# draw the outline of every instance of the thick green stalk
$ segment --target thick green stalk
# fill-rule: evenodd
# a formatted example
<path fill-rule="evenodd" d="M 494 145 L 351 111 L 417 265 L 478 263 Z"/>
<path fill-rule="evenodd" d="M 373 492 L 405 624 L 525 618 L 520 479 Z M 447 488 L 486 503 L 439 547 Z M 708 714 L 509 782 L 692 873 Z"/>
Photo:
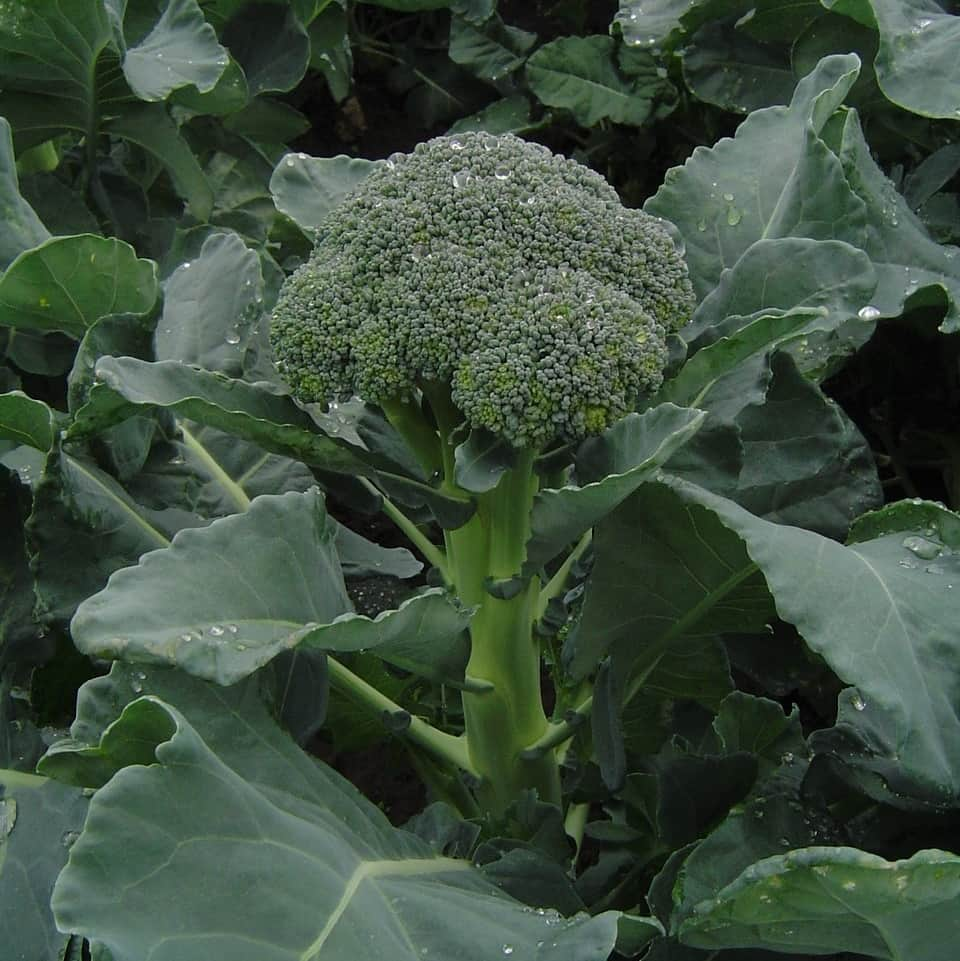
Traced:
<path fill-rule="evenodd" d="M 496 816 L 524 789 L 535 788 L 542 800 L 560 802 L 559 774 L 556 759 L 550 751 L 533 758 L 521 758 L 522 749 L 545 734 L 548 724 L 541 700 L 539 647 L 533 635 L 540 581 L 535 576 L 515 595 L 507 599 L 495 597 L 485 588 L 486 579 L 505 580 L 519 573 L 523 562 L 533 499 L 538 486 L 531 453 L 521 452 L 516 466 L 505 473 L 495 490 L 479 495 L 477 515 L 461 528 L 448 532 L 451 547 L 453 580 L 464 603 L 478 608 L 471 625 L 472 650 L 467 672 L 469 678 L 490 682 L 494 689 L 480 693 L 465 692 L 463 698 L 467 745 L 472 766 L 482 780 L 477 794 L 482 807 Z"/>

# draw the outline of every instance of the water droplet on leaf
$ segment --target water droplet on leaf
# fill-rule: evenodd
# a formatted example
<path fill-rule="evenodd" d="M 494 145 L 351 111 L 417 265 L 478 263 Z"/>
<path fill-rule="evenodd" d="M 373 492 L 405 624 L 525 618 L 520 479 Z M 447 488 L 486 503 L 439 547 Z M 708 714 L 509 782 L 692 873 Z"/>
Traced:
<path fill-rule="evenodd" d="M 874 305 L 867 305 L 858 310 L 858 316 L 861 320 L 868 321 L 876 320 L 880 315 L 880 311 Z"/>
<path fill-rule="evenodd" d="M 942 548 L 940 544 L 919 535 L 910 535 L 902 540 L 902 546 L 918 557 L 927 560 L 931 560 L 939 556 L 942 552 Z"/>

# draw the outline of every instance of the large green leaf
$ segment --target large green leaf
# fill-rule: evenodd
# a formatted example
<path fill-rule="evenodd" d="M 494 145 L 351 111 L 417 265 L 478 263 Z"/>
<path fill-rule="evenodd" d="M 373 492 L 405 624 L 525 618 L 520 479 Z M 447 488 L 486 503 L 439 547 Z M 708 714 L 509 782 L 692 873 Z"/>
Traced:
<path fill-rule="evenodd" d="M 687 343 L 696 344 L 720 335 L 728 335 L 766 311 L 772 316 L 780 312 L 810 311 L 809 327 L 836 331 L 845 322 L 858 315 L 869 303 L 877 284 L 877 273 L 869 257 L 862 251 L 844 242 L 791 237 L 779 239 L 760 239 L 750 246 L 730 269 L 723 271 L 716 286 L 701 302 L 682 334 Z M 777 343 L 777 332 L 772 330 L 769 347 Z M 798 327 L 791 332 L 800 337 L 804 328 Z"/>
<path fill-rule="evenodd" d="M 789 102 L 796 83 L 787 49 L 780 49 L 756 40 L 746 31 L 738 28 L 733 21 L 708 22 L 696 32 L 684 48 L 682 60 L 683 75 L 687 86 L 697 98 L 729 110 L 744 114 L 760 108 Z"/>
<path fill-rule="evenodd" d="M 702 411 L 663 404 L 642 414 L 630 415 L 620 420 L 601 436 L 586 442 L 578 454 L 578 469 L 582 486 L 543 490 L 536 495 L 531 518 L 531 537 L 527 544 L 525 569 L 532 573 L 608 514 L 653 473 L 700 428 L 705 416 Z"/>
<path fill-rule="evenodd" d="M 127 481 L 127 489 L 133 496 L 161 501 L 171 507 L 179 507 L 207 518 L 219 517 L 248 509 L 252 500 L 261 494 L 278 494 L 294 491 L 303 492 L 316 485 L 316 479 L 306 466 L 289 458 L 266 452 L 259 446 L 213 428 L 186 421 L 178 421 L 178 435 L 166 444 L 154 447 L 141 473 Z"/>
<path fill-rule="evenodd" d="M 353 52 L 349 30 L 350 24 L 346 9 L 338 3 L 330 3 L 307 27 L 310 40 L 310 66 L 324 75 L 331 95 L 337 103 L 342 103 L 351 92 L 353 81 Z"/>
<path fill-rule="evenodd" d="M 553 915 L 539 915 L 507 897 L 466 862 L 437 856 L 424 841 L 390 827 L 383 815 L 325 768 L 310 761 L 287 739 L 278 737 L 263 718 L 255 727 L 257 738 L 242 738 L 243 752 L 210 745 L 179 712 L 157 698 L 134 700 L 103 738 L 132 726 L 144 742 L 152 735 L 157 763 L 123 768 L 93 799 L 86 825 L 55 888 L 53 903 L 59 925 L 105 943 L 116 961 L 140 961 L 145 952 L 166 961 L 194 961 L 198 952 L 245 961 L 355 961 L 359 956 L 410 960 L 455 955 L 469 961 L 509 955 L 532 960 L 546 944 L 556 961 L 604 961 L 616 941 L 616 914 L 565 922 Z M 250 723 L 237 721 L 238 735 Z"/>
<path fill-rule="evenodd" d="M 81 790 L 41 778 L 12 771 L 0 770 L 0 943 L 6 944 L 10 958 L 51 961 L 60 957 L 69 935 L 59 933 L 49 906 L 54 883 L 67 858 L 70 846 L 79 835 L 87 812 L 88 800 Z"/>
<path fill-rule="evenodd" d="M 85 404 L 95 383 L 95 364 L 102 356 L 132 356 L 140 358 L 152 357 L 154 319 L 148 316 L 129 314 L 103 316 L 85 332 L 76 351 L 67 382 L 67 398 L 68 410 L 72 415 Z"/>
<path fill-rule="evenodd" d="M 53 445 L 56 427 L 54 411 L 43 402 L 30 397 L 21 391 L 13 391 L 0 395 L 0 438 L 8 439 L 20 444 L 27 444 L 41 451 L 48 451 Z"/>
<path fill-rule="evenodd" d="M 750 511 L 771 521 L 798 526 L 838 539 L 845 537 L 852 520 L 882 503 L 883 494 L 872 452 L 863 435 L 841 407 L 826 397 L 819 388 L 804 377 L 788 354 L 778 353 L 771 358 L 763 405 L 747 404 L 736 417 L 743 453 L 743 465 L 732 498 Z"/>
<path fill-rule="evenodd" d="M 96 116 L 97 96 L 95 85 L 97 60 L 114 38 L 109 15 L 102 0 L 66 5 L 57 0 L 13 0 L 0 12 L 0 112 L 9 118 L 19 141 L 24 133 L 22 147 L 38 143 L 65 129 L 88 131 L 89 120 Z"/>
<path fill-rule="evenodd" d="M 459 120 L 449 128 L 448 134 L 452 134 L 470 131 L 482 131 L 497 135 L 511 133 L 521 136 L 530 131 L 546 125 L 544 120 L 533 121 L 531 117 L 531 107 L 529 99 L 522 95 L 514 95 L 494 102 L 476 113 Z"/>
<path fill-rule="evenodd" d="M 167 548 L 142 556 L 138 565 L 117 572 L 102 591 L 80 604 L 71 626 L 74 642 L 84 653 L 141 663 L 175 664 L 193 675 L 225 684 L 235 683 L 285 651 L 296 647 L 333 652 L 371 651 L 397 666 L 441 682 L 462 685 L 470 648 L 465 631 L 471 616 L 438 587 L 424 592 L 373 619 L 351 613 L 335 544 L 336 530 L 329 522 L 317 488 L 306 492 L 256 498 L 245 513 L 220 519 L 206 528 L 182 531 Z"/>
<path fill-rule="evenodd" d="M 251 97 L 268 92 L 284 92 L 292 90 L 302 79 L 309 63 L 310 45 L 309 37 L 295 10 L 289 6 L 263 2 L 247 3 L 226 25 L 222 33 L 223 41 L 243 69 Z"/>
<path fill-rule="evenodd" d="M 913 770 L 901 763 L 902 726 L 901 711 L 873 698 L 867 700 L 856 687 L 840 693 L 836 725 L 813 733 L 810 743 L 819 760 L 864 794 L 899 809 L 922 810 L 941 805 L 954 806 L 948 786 L 933 791 L 928 787 L 918 791 Z M 900 564 L 906 571 L 922 566 L 926 574 L 944 575 L 949 570 L 939 561 L 945 545 L 951 552 L 960 547 L 960 516 L 937 503 L 912 499 L 891 504 L 861 516 L 851 529 L 848 544 L 853 545 L 896 535 L 906 552 Z"/>
<path fill-rule="evenodd" d="M 670 462 L 670 471 L 731 498 L 758 515 L 777 522 L 794 524 L 842 539 L 854 518 L 882 502 L 882 492 L 870 448 L 851 419 L 801 372 L 793 358 L 807 359 L 815 329 L 802 321 L 807 314 L 803 310 L 780 317 L 763 316 L 698 351 L 659 395 L 706 410 L 710 416 L 706 428 Z M 735 477 L 722 479 L 718 470 L 725 452 L 710 445 L 723 442 L 726 431 L 727 448 L 740 454 Z M 780 342 L 795 352 L 756 353 L 776 341 L 777 332 L 786 332 Z M 796 328 L 805 332 L 790 342 Z"/>
<path fill-rule="evenodd" d="M 464 687 L 464 674 L 470 651 L 466 632 L 472 612 L 458 606 L 443 588 L 432 588 L 405 601 L 395 610 L 383 611 L 374 618 L 353 614 L 341 615 L 330 623 L 303 629 L 300 642 L 304 647 L 333 652 L 369 651 L 400 668 L 442 683 Z"/>
<path fill-rule="evenodd" d="M 947 14 L 943 6 L 931 0 L 870 0 L 880 37 L 880 44 L 875 66 L 878 83 L 886 97 L 904 108 L 929 117 L 960 120 L 960 106 L 955 93 L 960 86 L 960 62 L 955 54 L 960 40 L 960 16 Z"/>
<path fill-rule="evenodd" d="M 325 220 L 329 212 L 382 162 L 340 155 L 330 158 L 315 158 L 303 153 L 286 155 L 277 166 L 270 180 L 270 190 L 277 208 L 306 231 L 316 230 Z"/>
<path fill-rule="evenodd" d="M 0 280 L 0 325 L 44 331 L 62 331 L 78 338 L 101 316 L 118 313 L 147 313 L 157 299 L 156 263 L 138 258 L 133 248 L 120 240 L 92 235 L 79 235 L 71 237 L 55 237 L 19 255 Z"/>
<path fill-rule="evenodd" d="M 0 116 L 0 205 L 4 226 L 0 239 L 0 270 L 4 270 L 24 250 L 37 246 L 50 237 L 49 233 L 31 206 L 20 194 L 10 124 Z"/>
<path fill-rule="evenodd" d="M 178 193 L 189 203 L 190 211 L 198 220 L 205 221 L 210 217 L 213 205 L 213 191 L 193 151 L 162 104 L 133 102 L 119 105 L 104 122 L 104 130 L 139 146 L 154 157 L 166 168 Z"/>
<path fill-rule="evenodd" d="M 946 333 L 960 332 L 960 247 L 936 244 L 918 217 L 913 213 L 874 160 L 860 126 L 856 112 L 848 111 L 843 116 L 843 124 L 834 146 L 851 190 L 867 212 L 867 223 L 862 240 L 851 240 L 870 256 L 878 272 L 878 287 L 872 302 L 885 314 L 899 312 L 907 299 L 919 304 L 927 291 L 926 303 L 938 306 L 946 299 L 947 311 L 940 329 Z"/>
<path fill-rule="evenodd" d="M 694 406 L 700 405 L 726 415 L 732 408 L 739 411 L 743 407 L 730 397 L 730 380 L 742 380 L 747 372 L 763 362 L 763 357 L 772 348 L 800 339 L 804 336 L 829 327 L 820 311 L 800 308 L 783 313 L 761 311 L 749 318 L 734 318 L 742 324 L 729 334 L 720 337 L 697 351 L 663 387 L 656 397 L 663 401 Z"/>
<path fill-rule="evenodd" d="M 667 663 L 725 631 L 758 632 L 772 616 L 772 604 L 762 577 L 737 536 L 724 528 L 708 511 L 683 503 L 665 484 L 645 483 L 599 526 L 595 542 L 596 561 L 587 589 L 580 621 L 568 640 L 564 654 L 574 675 L 582 678 L 610 649 L 624 671 L 635 671 L 641 677 L 666 658 Z M 627 698 L 636 692 L 626 688 Z"/>
<path fill-rule="evenodd" d="M 245 513 L 217 520 L 207 528 L 181 531 L 166 549 L 144 554 L 137 565 L 115 573 L 104 590 L 80 604 L 70 628 L 79 650 L 99 656 L 149 663 L 175 664 L 192 674 L 226 684 L 235 682 L 299 641 L 304 625 L 326 624 L 350 609 L 322 498 L 315 488 L 309 492 L 259 497 Z"/>
<path fill-rule="evenodd" d="M 960 798 L 960 674 L 956 669 L 958 643 L 955 628 L 960 612 L 960 598 L 953 588 L 960 575 L 960 542 L 946 526 L 925 535 L 921 529 L 905 535 L 902 530 L 844 546 L 810 531 L 763 521 L 725 499 L 680 481 L 668 480 L 669 485 L 693 510 L 695 505 L 715 515 L 718 522 L 741 539 L 753 563 L 762 571 L 781 619 L 795 626 L 811 649 L 821 656 L 844 682 L 857 686 L 849 701 L 858 714 L 870 704 L 885 716 L 885 726 L 892 737 L 864 750 L 889 751 L 887 758 L 897 768 L 898 792 L 928 806 L 954 808 Z"/>
<path fill-rule="evenodd" d="M 805 951 L 823 955 L 847 950 L 886 961 L 940 961 L 951 956 L 960 935 L 960 857 L 940 850 L 922 850 L 908 859 L 892 862 L 856 849 L 815 847 L 761 860 L 712 898 L 695 906 L 695 915 L 680 926 L 681 940 L 704 949 L 762 947 L 788 952 Z"/>
<path fill-rule="evenodd" d="M 641 126 L 650 115 L 654 101 L 663 91 L 664 81 L 658 76 L 652 63 L 648 74 L 628 77 L 619 73 L 614 59 L 615 43 L 612 37 L 592 36 L 588 37 L 566 37 L 552 41 L 539 48 L 527 61 L 526 74 L 531 90 L 545 105 L 567 109 L 582 126 L 590 128 L 605 118 L 614 122 Z"/>
<path fill-rule="evenodd" d="M 253 384 L 187 366 L 176 361 L 147 362 L 128 357 L 104 357 L 97 363 L 96 372 L 98 382 L 91 390 L 87 404 L 77 411 L 71 430 L 72 437 L 83 437 L 126 419 L 144 408 L 162 407 L 188 418 L 240 436 L 259 444 L 266 450 L 294 457 L 331 471 L 359 474 L 369 473 L 372 469 L 357 454 L 320 433 L 312 419 L 287 396 L 262 384 Z"/>
<path fill-rule="evenodd" d="M 755 111 L 739 126 L 735 138 L 721 140 L 711 149 L 698 151 L 681 167 L 668 171 L 664 184 L 644 208 L 675 223 L 686 242 L 686 257 L 697 294 L 702 298 L 717 285 L 723 268 L 733 266 L 750 245 L 759 239 L 787 235 L 777 226 L 784 216 L 783 206 L 802 190 L 806 221 L 828 203 L 833 208 L 819 233 L 795 229 L 791 234 L 826 239 L 836 236 L 836 220 L 859 214 L 859 224 L 864 216 L 860 209 L 849 212 L 838 201 L 850 194 L 834 161 L 831 165 L 817 134 L 843 100 L 859 73 L 859 61 L 854 56 L 828 58 L 798 84 L 789 108 L 779 106 Z M 793 183 L 805 171 L 801 164 L 809 152 L 822 163 L 799 183 Z"/>
<path fill-rule="evenodd" d="M 685 859 L 673 886 L 671 925 L 675 928 L 684 920 L 691 916 L 696 905 L 712 897 L 737 878 L 742 872 L 761 859 L 784 854 L 788 850 L 826 843 L 820 826 L 829 824 L 829 819 L 815 817 L 781 779 L 773 779 L 758 785 L 752 797 L 733 808 L 723 822 L 694 848 Z"/>
<path fill-rule="evenodd" d="M 869 304 L 862 305 L 872 317 L 899 315 L 907 299 L 928 287 L 940 287 L 949 297 L 944 331 L 954 330 L 960 316 L 960 260 L 955 249 L 937 245 L 872 159 L 853 110 L 838 110 L 860 72 L 857 56 L 827 56 L 797 85 L 791 105 L 755 111 L 740 125 L 734 138 L 721 140 L 713 149 L 696 151 L 683 167 L 669 171 L 665 183 L 644 208 L 675 223 L 685 238 L 692 281 L 701 298 L 718 286 L 723 269 L 732 267 L 756 241 L 802 236 L 820 241 L 841 240 L 868 254 L 879 281 Z M 796 283 L 802 289 L 806 284 L 797 266 Z"/>
<path fill-rule="evenodd" d="M 537 35 L 506 24 L 498 16 L 480 25 L 475 25 L 460 17 L 453 17 L 451 21 L 449 46 L 448 50 L 451 60 L 465 67 L 481 79 L 492 81 L 501 80 L 523 64 L 529 51 L 536 41 Z"/>
<path fill-rule="evenodd" d="M 79 454 L 62 453 L 57 445 L 48 456 L 41 481 L 35 491 L 33 512 L 27 524 L 28 540 L 33 562 L 40 609 L 57 620 L 69 620 L 79 602 L 102 587 L 110 574 L 119 568 L 135 562 L 142 553 L 168 545 L 171 535 L 181 527 L 202 523 L 201 519 L 184 511 L 150 509 L 136 502 L 116 480 Z"/>
<path fill-rule="evenodd" d="M 422 571 L 424 565 L 406 548 L 389 548 L 369 539 L 342 525 L 337 525 L 336 544 L 345 578 L 392 577 L 402 579 L 414 577 Z"/>
<path fill-rule="evenodd" d="M 71 438 L 87 437 L 153 406 L 168 408 L 180 415 L 252 441 L 267 451 L 286 456 L 335 475 L 377 476 L 393 496 L 412 506 L 428 504 L 442 525 L 455 527 L 464 523 L 473 512 L 473 503 L 447 496 L 422 481 L 394 473 L 399 466 L 388 451 L 382 453 L 378 438 L 369 435 L 372 445 L 358 446 L 350 442 L 349 423 L 338 414 L 319 421 L 327 423 L 328 436 L 320 431 L 315 420 L 277 388 L 263 383 L 253 384 L 171 361 L 150 363 L 127 357 L 105 357 L 95 366 L 98 382 L 90 392 L 87 404 L 77 412 L 70 429 Z"/>
<path fill-rule="evenodd" d="M 127 48 L 122 65 L 124 74 L 133 91 L 141 100 L 150 101 L 164 100 L 174 90 L 191 84 L 201 93 L 210 92 L 215 87 L 227 64 L 227 51 L 218 43 L 215 31 L 206 21 L 196 0 L 168 0 L 159 19 L 148 34 L 134 46 Z"/>
<path fill-rule="evenodd" d="M 157 361 L 173 360 L 234 376 L 241 375 L 243 358 L 253 336 L 262 311 L 263 279 L 258 256 L 235 234 L 214 233 L 206 239 L 197 258 L 178 267 L 165 281 L 163 313 L 157 327 L 155 342 Z"/>

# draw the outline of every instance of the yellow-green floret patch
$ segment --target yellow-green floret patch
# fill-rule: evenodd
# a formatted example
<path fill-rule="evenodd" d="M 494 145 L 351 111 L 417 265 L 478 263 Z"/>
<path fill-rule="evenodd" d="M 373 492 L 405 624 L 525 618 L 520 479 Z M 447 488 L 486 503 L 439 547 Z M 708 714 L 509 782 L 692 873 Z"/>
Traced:
<path fill-rule="evenodd" d="M 665 336 L 688 320 L 694 299 L 684 263 L 665 225 L 655 217 L 622 207 L 612 186 L 590 169 L 511 135 L 467 134 L 434 139 L 376 168 L 326 220 L 311 259 L 286 281 L 273 315 L 271 338 L 280 371 L 303 402 L 321 402 L 357 394 L 375 403 L 400 398 L 428 380 L 450 384 L 453 400 L 471 426 L 488 428 L 518 446 L 541 446 L 555 439 L 575 440 L 600 431 L 633 408 L 639 394 L 658 388 L 666 358 Z"/>

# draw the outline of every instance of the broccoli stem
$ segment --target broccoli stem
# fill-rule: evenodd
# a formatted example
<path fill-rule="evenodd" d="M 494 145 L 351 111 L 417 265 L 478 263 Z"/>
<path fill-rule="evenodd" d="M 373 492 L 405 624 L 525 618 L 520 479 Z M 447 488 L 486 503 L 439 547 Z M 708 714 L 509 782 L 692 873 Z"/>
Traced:
<path fill-rule="evenodd" d="M 475 496 L 478 511 L 463 527 L 444 531 L 445 547 L 441 571 L 464 605 L 477 608 L 470 627 L 471 655 L 466 672 L 468 681 L 488 684 L 487 690 L 468 689 L 463 692 L 465 738 L 470 770 L 478 776 L 477 801 L 481 812 L 498 817 L 523 790 L 535 789 L 543 801 L 561 803 L 558 761 L 553 750 L 525 756 L 523 750 L 547 734 L 549 726 L 541 698 L 539 645 L 532 629 L 541 612 L 540 578 L 532 576 L 511 598 L 496 597 L 488 591 L 488 581 L 505 580 L 519 574 L 524 562 L 533 500 L 538 488 L 535 450 L 519 450 L 515 466 L 504 473 L 495 489 L 473 496 L 456 485 L 455 450 L 464 416 L 451 401 L 449 385 L 426 381 L 420 385 L 423 403 L 381 402 L 384 412 L 409 445 L 426 471 L 439 470 L 442 491 L 460 497 Z"/>
<path fill-rule="evenodd" d="M 478 496 L 478 512 L 465 526 L 448 532 L 453 558 L 450 572 L 463 603 L 478 607 L 470 627 L 472 646 L 467 677 L 492 683 L 493 690 L 463 693 L 463 701 L 468 750 L 472 766 L 481 778 L 477 796 L 482 808 L 497 817 L 525 789 L 535 788 L 542 800 L 560 803 L 559 771 L 554 754 L 547 752 L 532 758 L 521 758 L 522 749 L 545 734 L 548 724 L 541 699 L 539 646 L 533 634 L 540 580 L 533 576 L 518 593 L 507 599 L 493 596 L 486 588 L 487 579 L 507 579 L 519 573 L 522 568 L 533 500 L 538 484 L 533 467 L 534 451 L 520 451 L 517 465 L 505 473 L 494 490 Z"/>

